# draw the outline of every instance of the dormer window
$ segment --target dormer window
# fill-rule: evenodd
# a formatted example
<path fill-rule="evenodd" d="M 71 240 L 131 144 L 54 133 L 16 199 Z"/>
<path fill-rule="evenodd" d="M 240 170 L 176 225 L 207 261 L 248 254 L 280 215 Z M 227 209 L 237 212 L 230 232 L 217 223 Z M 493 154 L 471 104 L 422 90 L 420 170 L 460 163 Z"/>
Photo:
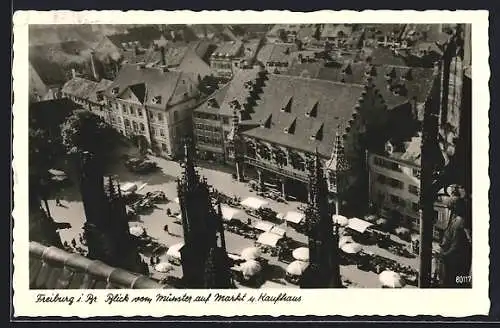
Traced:
<path fill-rule="evenodd" d="M 96 94 L 96 98 L 98 102 L 100 102 L 104 101 L 104 98 L 103 91 L 98 91 Z"/>
<path fill-rule="evenodd" d="M 162 99 L 162 97 L 160 96 L 154 96 L 152 100 L 153 104 L 160 104 Z"/>
<path fill-rule="evenodd" d="M 217 108 L 219 107 L 217 102 L 214 98 L 210 98 L 208 101 L 208 106 L 213 108 Z"/>
<path fill-rule="evenodd" d="M 291 109 L 293 97 L 290 97 L 288 101 L 286 102 L 285 107 L 284 105 L 281 109 L 281 112 L 286 112 L 290 113 L 291 111 Z"/>
<path fill-rule="evenodd" d="M 111 92 L 113 95 L 117 95 L 119 91 L 119 87 L 115 87 L 113 88 L 112 88 Z"/>
<path fill-rule="evenodd" d="M 309 110 L 305 113 L 306 117 L 316 117 L 317 115 L 318 108 L 319 102 L 316 102 L 310 110 Z"/>

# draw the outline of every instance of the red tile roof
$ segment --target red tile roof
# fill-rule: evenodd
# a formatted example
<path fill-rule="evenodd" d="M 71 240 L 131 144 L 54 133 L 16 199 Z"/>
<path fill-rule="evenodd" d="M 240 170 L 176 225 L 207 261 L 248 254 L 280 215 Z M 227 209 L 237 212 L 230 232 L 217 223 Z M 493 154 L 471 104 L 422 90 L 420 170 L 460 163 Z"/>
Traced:
<path fill-rule="evenodd" d="M 155 281 L 145 276 L 109 266 L 99 261 L 91 260 L 78 254 L 67 252 L 55 247 L 48 247 L 33 241 L 29 243 L 29 276 L 30 288 L 35 289 L 143 289 L 154 289 L 171 288 Z"/>

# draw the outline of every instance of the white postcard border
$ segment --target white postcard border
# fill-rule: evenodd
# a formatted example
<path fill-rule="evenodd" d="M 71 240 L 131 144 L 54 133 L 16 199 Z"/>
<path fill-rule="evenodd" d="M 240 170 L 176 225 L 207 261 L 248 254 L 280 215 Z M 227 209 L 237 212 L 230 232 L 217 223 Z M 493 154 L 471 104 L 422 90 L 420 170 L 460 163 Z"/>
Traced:
<path fill-rule="evenodd" d="M 296 316 L 313 315 L 342 315 L 346 316 L 363 315 L 438 315 L 458 317 L 488 313 L 490 304 L 488 296 L 489 280 L 489 211 L 488 202 L 489 128 L 488 124 L 489 96 L 489 80 L 488 11 L 375 11 L 322 11 L 310 13 L 303 13 L 284 11 L 218 11 L 204 12 L 180 11 L 173 12 L 159 11 L 84 11 L 80 12 L 62 11 L 40 12 L 30 11 L 16 12 L 14 16 L 14 60 L 13 64 L 14 102 L 13 108 L 14 122 L 13 138 L 14 198 L 13 250 L 14 254 L 13 297 L 14 316 L 74 316 L 85 318 L 96 316 L 149 316 L 160 317 L 168 315 L 202 316 L 207 315 L 233 316 L 240 315 L 292 315 Z M 92 293 L 100 298 L 99 302 L 91 305 L 83 303 L 63 304 L 35 303 L 37 291 L 30 291 L 28 281 L 29 270 L 28 259 L 28 173 L 28 24 L 156 24 L 166 22 L 170 24 L 201 23 L 318 23 L 398 23 L 402 22 L 423 23 L 472 23 L 473 65 L 473 123 L 472 153 L 473 163 L 473 273 L 473 288 L 469 290 L 417 289 L 332 289 L 312 290 L 290 289 L 200 291 L 196 290 L 126 290 L 130 297 L 137 295 L 155 297 L 159 292 L 163 295 L 206 295 L 210 292 L 214 294 L 235 295 L 239 292 L 258 297 L 262 292 L 275 296 L 283 292 L 291 296 L 301 297 L 301 302 L 264 302 L 194 303 L 154 302 L 150 304 L 115 303 L 110 305 L 103 302 L 106 294 L 119 291 L 81 290 L 45 291 L 49 295 L 56 293 L 77 298 L 83 294 Z"/>

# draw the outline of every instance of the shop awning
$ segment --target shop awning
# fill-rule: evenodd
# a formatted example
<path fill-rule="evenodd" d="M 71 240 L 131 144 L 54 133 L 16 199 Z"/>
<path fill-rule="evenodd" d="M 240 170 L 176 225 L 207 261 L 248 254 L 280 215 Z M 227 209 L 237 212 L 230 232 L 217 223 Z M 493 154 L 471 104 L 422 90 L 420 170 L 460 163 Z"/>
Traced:
<path fill-rule="evenodd" d="M 259 243 L 263 245 L 272 246 L 270 247 L 275 247 L 277 244 L 282 238 L 281 236 L 268 232 L 264 232 L 264 233 L 260 235 L 257 241 L 257 243 Z"/>
<path fill-rule="evenodd" d="M 348 225 L 347 227 L 351 229 L 360 233 L 364 233 L 368 227 L 372 226 L 373 224 L 369 222 L 362 220 L 358 218 L 351 218 L 349 221 Z"/>
<path fill-rule="evenodd" d="M 275 225 L 271 223 L 266 221 L 258 221 L 254 226 L 256 229 L 266 232 L 272 231 L 271 230 L 274 226 Z"/>
<path fill-rule="evenodd" d="M 263 199 L 254 197 L 249 197 L 245 199 L 240 203 L 243 206 L 256 210 L 261 208 L 267 205 L 269 203 Z"/>
<path fill-rule="evenodd" d="M 184 245 L 184 243 L 179 243 L 170 247 L 167 251 L 167 256 L 174 257 L 172 258 L 180 259 L 181 257 L 180 251 L 181 249 Z"/>
<path fill-rule="evenodd" d="M 304 218 L 306 216 L 302 213 L 297 212 L 293 211 L 288 211 L 290 212 L 287 212 L 284 219 L 289 222 L 297 224 L 301 222 Z"/>
<path fill-rule="evenodd" d="M 270 231 L 268 231 L 274 234 L 278 235 L 282 237 L 284 237 L 286 233 L 286 230 L 277 226 L 273 226 L 275 227 L 272 227 Z"/>
<path fill-rule="evenodd" d="M 245 216 L 244 212 L 238 209 L 227 206 L 221 206 L 223 220 L 227 221 L 234 220 L 238 220 L 242 221 L 244 220 L 246 216 Z"/>

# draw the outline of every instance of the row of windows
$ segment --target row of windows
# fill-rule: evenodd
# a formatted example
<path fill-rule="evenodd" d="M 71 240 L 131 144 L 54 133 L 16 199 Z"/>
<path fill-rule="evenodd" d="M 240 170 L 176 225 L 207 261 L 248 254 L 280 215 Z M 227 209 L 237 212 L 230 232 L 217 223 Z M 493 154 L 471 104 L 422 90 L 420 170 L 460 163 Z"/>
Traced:
<path fill-rule="evenodd" d="M 132 124 L 133 130 L 137 132 L 140 128 L 141 133 L 145 131 L 145 125 L 142 123 L 138 123 L 134 121 L 132 121 Z M 131 124 L 131 123 L 129 119 L 125 119 L 124 122 L 126 128 L 130 128 Z"/>
<path fill-rule="evenodd" d="M 216 62 L 212 62 L 212 67 L 218 69 L 225 69 L 230 70 L 231 68 L 231 63 L 221 62 L 220 62 L 214 61 Z"/>
<path fill-rule="evenodd" d="M 143 112 L 142 108 L 137 108 L 137 109 L 130 105 L 129 106 L 120 104 L 118 104 L 118 107 L 121 108 L 122 112 L 125 114 L 129 114 L 133 116 L 137 116 L 141 117 L 143 116 Z"/>
<path fill-rule="evenodd" d="M 402 181 L 380 174 L 378 174 L 377 177 L 377 182 L 381 184 L 387 185 L 393 187 L 393 188 L 402 189 L 404 188 L 404 184 Z"/>
<path fill-rule="evenodd" d="M 400 166 L 398 163 L 386 160 L 382 158 L 378 157 L 374 157 L 374 164 L 380 167 L 395 171 L 400 172 L 402 171 Z"/>
<path fill-rule="evenodd" d="M 214 137 L 202 135 L 197 135 L 196 138 L 197 142 L 208 144 L 216 145 L 218 146 L 222 145 L 222 139 L 219 135 L 219 137 Z"/>
<path fill-rule="evenodd" d="M 134 108 L 134 107 L 130 105 L 130 106 L 114 103 L 112 103 L 111 106 L 113 109 L 120 110 L 125 114 L 129 114 L 133 116 L 137 116 L 141 117 L 144 115 L 143 112 L 142 108 Z M 155 113 L 151 111 L 149 111 L 149 117 L 152 122 L 158 121 L 163 123 L 164 119 L 164 113 Z M 179 119 L 179 114 L 176 110 L 173 113 L 173 118 L 174 122 L 178 121 Z"/>
<path fill-rule="evenodd" d="M 396 195 L 390 194 L 388 194 L 390 203 L 396 206 L 401 207 L 407 207 L 413 211 L 413 212 L 417 212 L 420 210 L 420 206 L 418 202 L 416 202 L 408 201 Z M 379 199 L 384 199 L 385 197 L 383 193 L 379 193 Z"/>
<path fill-rule="evenodd" d="M 378 173 L 377 177 L 377 181 L 378 183 L 390 186 L 394 188 L 400 189 L 404 189 L 404 183 L 401 181 Z M 420 188 L 417 186 L 410 184 L 408 186 L 408 192 L 414 195 L 418 196 L 420 192 Z"/>
<path fill-rule="evenodd" d="M 221 129 L 219 127 L 211 125 L 206 124 L 196 123 L 195 126 L 196 129 L 199 130 L 215 132 L 220 132 Z"/>
<path fill-rule="evenodd" d="M 219 115 L 214 114 L 210 114 L 201 112 L 195 112 L 193 116 L 194 116 L 194 118 L 204 119 L 207 120 L 220 121 L 220 119 Z M 229 124 L 229 117 L 223 116 L 222 117 L 222 121 L 225 125 Z"/>
<path fill-rule="evenodd" d="M 152 128 L 152 134 L 155 136 L 159 136 L 163 137 L 165 136 L 165 132 L 164 129 L 160 129 L 153 127 Z"/>

